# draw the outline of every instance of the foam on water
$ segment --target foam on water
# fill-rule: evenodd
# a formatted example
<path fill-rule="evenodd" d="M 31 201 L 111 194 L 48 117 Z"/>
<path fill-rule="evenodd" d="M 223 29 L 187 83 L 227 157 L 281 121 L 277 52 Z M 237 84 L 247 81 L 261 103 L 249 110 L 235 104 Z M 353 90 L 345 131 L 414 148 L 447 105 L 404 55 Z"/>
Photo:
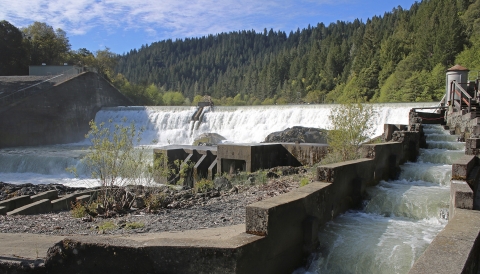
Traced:
<path fill-rule="evenodd" d="M 439 126 L 426 126 L 424 131 L 427 135 L 427 145 L 442 143 L 443 147 L 448 147 L 451 151 L 444 148 L 426 149 L 420 150 L 419 162 L 407 163 L 402 166 L 399 179 L 381 183 L 374 187 L 367 189 L 368 199 L 364 201 L 364 209 L 360 211 L 351 211 L 335 219 L 322 228 L 319 234 L 321 246 L 309 265 L 305 268 L 297 270 L 296 273 L 407 273 L 416 260 L 445 225 L 446 221 L 440 218 L 440 211 L 448 207 L 450 193 L 449 188 L 452 168 L 451 163 L 464 154 L 464 144 L 453 142 L 457 139 L 438 136 L 449 134 Z M 430 134 L 434 136 L 434 141 L 430 140 Z"/>
<path fill-rule="evenodd" d="M 99 111 L 95 119 L 97 123 L 112 121 L 116 124 L 130 124 L 133 120 L 137 128 L 143 128 L 142 144 L 148 145 L 153 144 L 161 145 L 176 144 L 192 144 L 194 139 L 202 133 L 218 133 L 232 142 L 241 143 L 262 142 L 268 134 L 295 126 L 311 127 L 328 129 L 331 125 L 328 117 L 332 108 L 337 105 L 289 105 L 267 106 L 219 107 L 205 109 L 202 121 L 198 129 L 192 130 L 193 126 L 190 119 L 195 113 L 196 107 L 128 107 L 106 108 Z M 371 122 L 377 126 L 374 133 L 371 137 L 381 135 L 384 130 L 383 125 L 387 123 L 394 124 L 408 124 L 408 113 L 412 107 L 424 107 L 435 106 L 435 103 L 400 103 L 396 104 L 373 104 L 378 114 Z"/>

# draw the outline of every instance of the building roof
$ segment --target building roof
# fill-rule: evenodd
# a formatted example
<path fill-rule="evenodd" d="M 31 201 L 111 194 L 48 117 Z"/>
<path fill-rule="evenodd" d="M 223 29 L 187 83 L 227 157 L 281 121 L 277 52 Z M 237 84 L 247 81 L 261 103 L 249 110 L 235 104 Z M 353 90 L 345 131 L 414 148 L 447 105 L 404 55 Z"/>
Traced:
<path fill-rule="evenodd" d="M 448 69 L 447 71 L 468 71 L 470 70 L 458 64 L 456 64 L 456 65 Z"/>

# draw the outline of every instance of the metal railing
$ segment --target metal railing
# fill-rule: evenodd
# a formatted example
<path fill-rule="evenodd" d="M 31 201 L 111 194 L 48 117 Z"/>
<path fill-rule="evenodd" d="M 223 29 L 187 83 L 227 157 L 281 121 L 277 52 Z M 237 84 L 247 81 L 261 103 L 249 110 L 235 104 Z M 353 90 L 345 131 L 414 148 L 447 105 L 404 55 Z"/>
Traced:
<path fill-rule="evenodd" d="M 455 80 L 450 83 L 450 96 L 449 100 L 457 110 L 461 110 L 464 103 L 467 107 L 467 111 L 471 113 L 472 101 L 476 96 L 476 92 L 474 92 L 473 96 L 466 91 L 461 85 L 462 84 L 468 84 L 466 83 L 457 83 Z M 460 99 L 455 99 L 455 97 L 459 98 Z"/>
<path fill-rule="evenodd" d="M 27 97 L 41 91 L 46 90 L 58 84 L 66 81 L 72 78 L 85 71 L 84 69 L 78 68 L 73 68 L 65 71 L 61 74 L 56 75 L 51 78 L 15 91 L 7 95 L 0 98 L 0 107 L 5 106 L 16 101 Z"/>

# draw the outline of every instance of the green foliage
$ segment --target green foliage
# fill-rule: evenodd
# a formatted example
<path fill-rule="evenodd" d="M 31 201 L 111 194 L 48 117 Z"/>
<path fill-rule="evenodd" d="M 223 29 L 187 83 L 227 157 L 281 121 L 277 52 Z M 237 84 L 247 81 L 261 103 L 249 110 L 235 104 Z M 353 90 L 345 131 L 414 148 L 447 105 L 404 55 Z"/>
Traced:
<path fill-rule="evenodd" d="M 201 179 L 201 180 L 195 183 L 194 188 L 195 192 L 198 193 L 205 193 L 213 189 L 214 186 L 213 181 L 206 179 Z"/>
<path fill-rule="evenodd" d="M 26 74 L 28 71 L 28 64 L 24 58 L 26 54 L 27 50 L 23 40 L 22 32 L 17 28 L 8 22 L 3 19 L 0 23 L 0 75 L 13 75 Z"/>
<path fill-rule="evenodd" d="M 86 207 L 80 202 L 74 202 L 76 203 L 72 203 L 72 206 L 71 213 L 74 218 L 82 218 L 88 215 Z"/>
<path fill-rule="evenodd" d="M 100 200 L 103 206 L 107 211 L 113 209 L 120 204 L 118 194 L 120 190 L 118 187 L 128 185 L 153 184 L 154 170 L 153 166 L 147 158 L 152 156 L 143 148 L 135 148 L 135 144 L 139 144 L 142 130 L 137 130 L 133 123 L 128 126 L 113 124 L 110 120 L 108 125 L 102 123 L 98 125 L 92 120 L 90 123 L 90 130 L 86 137 L 92 144 L 89 148 L 88 152 L 82 160 L 85 164 L 90 172 L 92 178 L 97 179 L 101 187 L 100 195 Z M 128 205 L 121 205 L 123 207 Z"/>
<path fill-rule="evenodd" d="M 166 199 L 167 195 L 163 192 L 158 192 L 154 193 L 151 193 L 145 200 L 145 204 L 148 209 L 152 211 L 158 210 L 159 209 L 165 206 Z"/>
<path fill-rule="evenodd" d="M 374 125 L 371 121 L 376 116 L 376 112 L 371 105 L 367 105 L 358 103 L 356 104 L 345 104 L 339 105 L 333 108 L 329 117 L 332 124 L 327 137 L 332 156 L 329 156 L 337 160 L 345 161 L 359 158 L 359 149 L 361 144 L 368 140 L 373 133 Z"/>
<path fill-rule="evenodd" d="M 100 225 L 99 224 L 98 230 L 104 231 L 113 230 L 117 228 L 117 226 L 111 221 L 107 221 L 105 222 Z"/>
<path fill-rule="evenodd" d="M 165 105 L 172 106 L 177 105 L 181 105 L 184 103 L 185 99 L 185 98 L 181 92 L 177 92 L 169 91 L 170 92 L 166 92 L 163 96 L 163 100 L 165 104 Z"/>
<path fill-rule="evenodd" d="M 145 224 L 140 222 L 129 222 L 131 223 L 126 223 L 125 225 L 125 229 L 137 229 L 145 227 Z"/>
<path fill-rule="evenodd" d="M 308 178 L 302 178 L 300 181 L 300 185 L 299 183 L 300 187 L 302 187 L 308 185 L 310 182 Z"/>
<path fill-rule="evenodd" d="M 108 48 L 93 53 L 84 48 L 71 52 L 67 34 L 60 29 L 55 30 L 44 23 L 36 22 L 22 30 L 27 36 L 20 38 L 18 30 L 5 21 L 0 25 L 0 38 L 4 32 L 8 46 L 0 42 L 0 73 L 12 74 L 16 71 L 27 71 L 27 64 L 56 64 L 66 62 L 94 67 L 135 103 L 141 105 L 196 105 L 204 95 L 210 95 L 215 105 L 270 105 L 275 104 L 339 102 L 389 102 L 438 100 L 443 96 L 445 69 L 457 62 L 472 70 L 480 70 L 480 61 L 478 45 L 480 41 L 480 2 L 465 0 L 431 0 L 415 2 L 409 10 L 397 7 L 381 16 L 375 16 L 364 22 L 357 19 L 350 22 L 338 21 L 327 26 L 322 23 L 287 33 L 280 31 L 266 30 L 262 32 L 246 31 L 223 33 L 196 38 L 159 41 L 119 56 L 110 52 Z M 16 64 L 6 71 L 5 66 L 12 63 Z"/>
<path fill-rule="evenodd" d="M 30 65 L 40 65 L 41 63 L 45 63 L 49 65 L 60 65 L 67 56 L 70 49 L 70 45 L 69 40 L 66 35 L 66 32 L 59 28 L 55 30 L 50 26 L 45 23 L 35 22 L 33 24 L 21 29 L 28 41 L 27 44 L 31 58 Z"/>

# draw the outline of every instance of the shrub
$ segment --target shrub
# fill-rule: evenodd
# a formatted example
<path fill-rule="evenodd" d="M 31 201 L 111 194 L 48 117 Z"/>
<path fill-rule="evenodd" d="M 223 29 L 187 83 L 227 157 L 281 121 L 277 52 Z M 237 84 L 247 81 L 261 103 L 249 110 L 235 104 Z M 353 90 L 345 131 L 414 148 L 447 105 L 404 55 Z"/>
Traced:
<path fill-rule="evenodd" d="M 332 155 L 328 155 L 322 162 L 323 164 L 329 161 L 345 161 L 359 158 L 359 151 L 361 144 L 368 140 L 370 136 L 374 134 L 374 124 L 370 122 L 376 116 L 376 112 L 371 105 L 359 104 L 343 104 L 333 108 L 329 116 L 332 126 L 328 133 L 327 137 L 331 152 Z"/>
<path fill-rule="evenodd" d="M 88 215 L 87 210 L 83 203 L 77 201 L 77 202 L 72 203 L 72 207 L 71 212 L 73 217 L 76 218 L 82 218 Z"/>
<path fill-rule="evenodd" d="M 162 192 L 157 192 L 159 193 L 153 193 L 148 196 L 145 200 L 145 204 L 148 209 L 151 210 L 157 210 L 163 207 L 165 203 L 166 199 L 166 194 Z"/>
<path fill-rule="evenodd" d="M 107 212 L 107 217 L 109 211 L 121 208 L 129 208 L 132 198 L 124 195 L 128 195 L 121 187 L 126 185 L 153 184 L 155 176 L 162 175 L 169 168 L 159 164 L 165 158 L 162 156 L 158 159 L 156 167 L 148 158 L 152 155 L 142 147 L 135 147 L 135 145 L 140 143 L 141 137 L 142 129 L 138 130 L 133 123 L 127 126 L 119 124 L 113 124 L 111 120 L 107 124 L 103 123 L 97 124 L 93 121 L 90 122 L 90 130 L 86 136 L 92 144 L 84 158 L 82 159 L 90 173 L 92 178 L 97 179 L 101 187 L 99 194 L 99 201 Z M 68 168 L 69 171 L 76 173 L 75 168 Z M 125 117 L 122 122 L 127 122 Z"/>
<path fill-rule="evenodd" d="M 206 179 L 201 179 L 200 181 L 195 184 L 194 188 L 195 192 L 200 193 L 205 193 L 213 189 L 214 185 L 213 181 Z"/>

